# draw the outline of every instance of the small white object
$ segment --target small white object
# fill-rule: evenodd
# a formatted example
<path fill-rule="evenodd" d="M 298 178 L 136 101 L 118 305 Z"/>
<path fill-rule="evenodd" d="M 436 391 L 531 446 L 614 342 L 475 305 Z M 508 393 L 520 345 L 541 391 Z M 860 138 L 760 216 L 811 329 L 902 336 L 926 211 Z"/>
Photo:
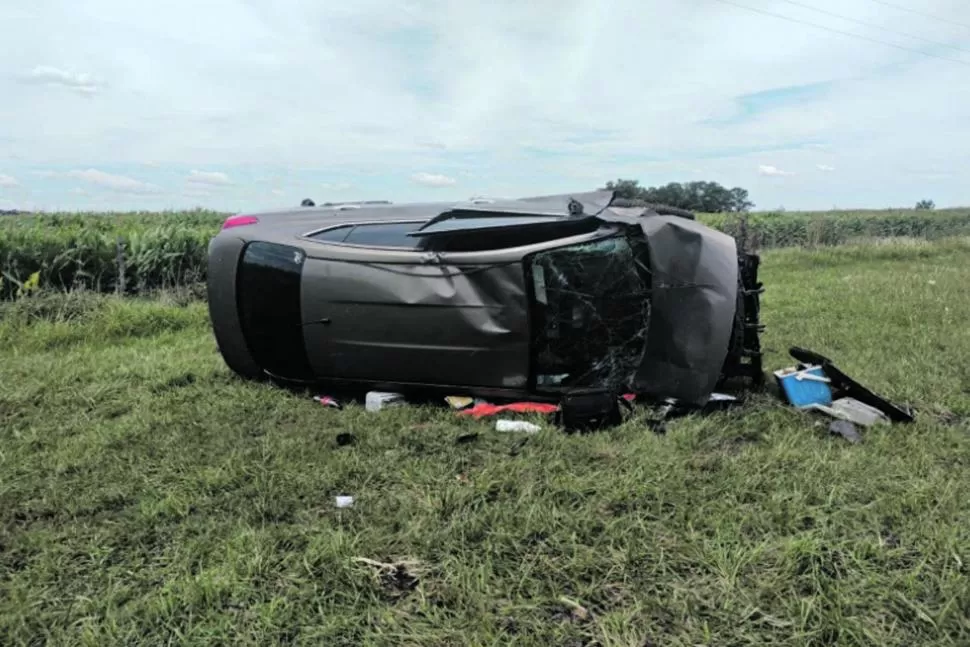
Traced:
<path fill-rule="evenodd" d="M 354 496 L 341 495 L 335 497 L 336 508 L 348 508 L 353 506 L 354 502 Z"/>
<path fill-rule="evenodd" d="M 870 426 L 882 422 L 889 422 L 888 417 L 881 411 L 852 398 L 842 398 L 833 402 L 831 406 L 827 406 L 816 404 L 809 407 L 837 419 L 845 420 L 863 426 Z"/>
<path fill-rule="evenodd" d="M 833 403 L 832 407 L 842 418 L 863 426 L 869 426 L 881 422 L 889 422 L 888 417 L 881 411 L 864 403 L 852 398 L 841 398 Z"/>
<path fill-rule="evenodd" d="M 404 395 L 397 393 L 372 391 L 367 393 L 365 399 L 365 407 L 367 411 L 375 412 L 387 407 L 404 404 Z"/>
<path fill-rule="evenodd" d="M 541 427 L 535 424 L 523 421 L 507 420 L 498 420 L 496 423 L 496 430 L 500 432 L 520 432 L 532 434 L 535 434 L 541 431 Z"/>

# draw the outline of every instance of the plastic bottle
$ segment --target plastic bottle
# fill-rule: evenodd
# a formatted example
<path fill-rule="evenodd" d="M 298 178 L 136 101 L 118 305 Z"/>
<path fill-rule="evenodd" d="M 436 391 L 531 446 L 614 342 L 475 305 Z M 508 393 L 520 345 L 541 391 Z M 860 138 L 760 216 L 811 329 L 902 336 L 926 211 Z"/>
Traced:
<path fill-rule="evenodd" d="M 496 423 L 496 430 L 500 432 L 519 432 L 535 434 L 541 431 L 541 427 L 535 424 L 523 421 L 509 420 L 498 420 Z"/>

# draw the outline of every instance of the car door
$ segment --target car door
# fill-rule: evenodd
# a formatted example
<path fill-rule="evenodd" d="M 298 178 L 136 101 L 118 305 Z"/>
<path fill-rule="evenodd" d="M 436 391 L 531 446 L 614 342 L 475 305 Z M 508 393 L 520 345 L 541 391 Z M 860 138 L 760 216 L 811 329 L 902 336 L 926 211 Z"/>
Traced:
<path fill-rule="evenodd" d="M 420 250 L 420 238 L 406 236 L 421 224 L 385 222 L 343 225 L 318 234 L 319 249 L 311 249 L 304 267 L 303 293 L 304 337 L 313 369 L 320 378 L 432 385 L 464 385 L 491 388 L 523 388 L 527 383 L 529 354 L 528 319 L 521 264 L 452 265 L 426 262 L 426 251 Z"/>

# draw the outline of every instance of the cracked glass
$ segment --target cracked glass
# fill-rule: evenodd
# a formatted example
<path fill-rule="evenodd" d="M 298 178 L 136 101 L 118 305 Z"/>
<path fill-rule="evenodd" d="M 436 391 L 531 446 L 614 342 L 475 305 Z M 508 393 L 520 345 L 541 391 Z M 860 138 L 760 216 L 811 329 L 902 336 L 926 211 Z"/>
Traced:
<path fill-rule="evenodd" d="M 645 241 L 623 236 L 563 247 L 535 254 L 528 261 L 533 287 L 533 314 L 532 341 L 536 388 L 542 390 L 590 389 L 606 388 L 616 391 L 631 388 L 646 351 L 646 338 L 650 315 L 650 282 Z"/>

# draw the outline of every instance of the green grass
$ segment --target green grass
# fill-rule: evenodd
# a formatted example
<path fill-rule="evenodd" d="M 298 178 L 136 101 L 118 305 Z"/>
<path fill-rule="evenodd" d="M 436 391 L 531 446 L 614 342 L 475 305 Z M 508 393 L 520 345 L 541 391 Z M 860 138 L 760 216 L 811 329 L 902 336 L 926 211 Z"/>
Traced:
<path fill-rule="evenodd" d="M 160 299 L 121 299 L 82 293 L 0 305 L 0 645 L 270 645 L 970 645 L 970 427 L 970 241 L 807 250 L 779 250 L 764 254 L 767 369 L 790 365 L 787 348 L 797 343 L 831 356 L 841 368 L 882 394 L 920 408 L 917 424 L 868 430 L 860 446 L 829 437 L 817 418 L 788 409 L 765 394 L 738 411 L 676 421 L 663 437 L 646 430 L 639 416 L 613 431 L 570 437 L 550 428 L 531 438 L 500 433 L 441 409 L 328 410 L 303 395 L 234 380 L 216 352 L 203 303 L 179 292 Z M 335 509 L 334 495 L 356 495 L 354 508 Z M 357 558 L 408 565 L 384 571 Z M 350 433 L 357 443 L 340 445 L 337 436 Z"/>

